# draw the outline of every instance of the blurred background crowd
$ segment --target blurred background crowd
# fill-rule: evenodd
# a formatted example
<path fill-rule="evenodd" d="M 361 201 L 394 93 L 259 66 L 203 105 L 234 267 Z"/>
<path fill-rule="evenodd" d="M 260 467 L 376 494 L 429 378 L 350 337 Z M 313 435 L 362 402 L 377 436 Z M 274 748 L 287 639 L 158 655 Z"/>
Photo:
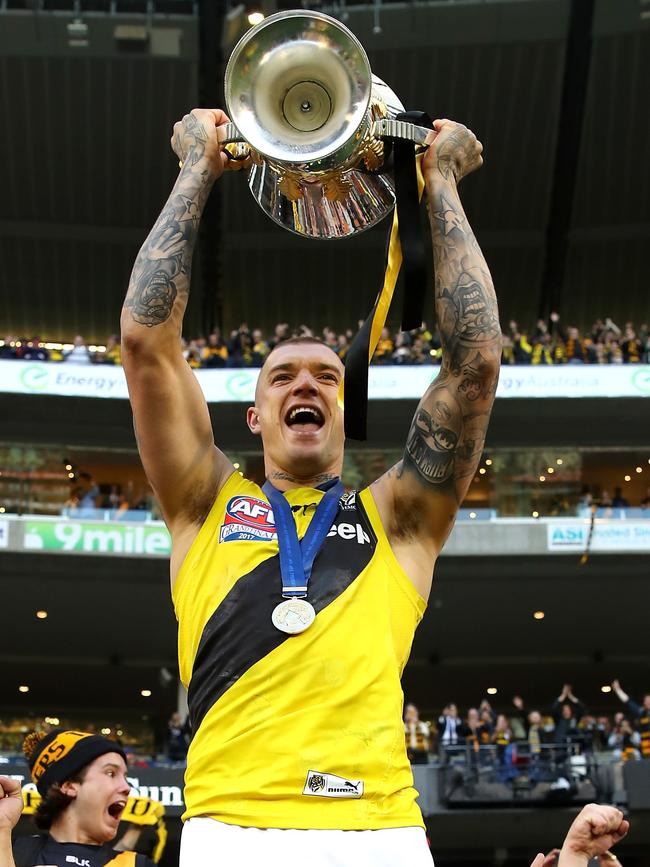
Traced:
<path fill-rule="evenodd" d="M 630 320 L 620 327 L 609 318 L 596 320 L 589 328 L 582 330 L 574 325 L 564 325 L 558 313 L 551 313 L 548 320 L 539 319 L 532 328 L 524 328 L 512 319 L 503 333 L 503 364 L 525 365 L 650 363 L 650 333 L 645 323 L 638 328 Z M 206 336 L 184 340 L 184 353 L 191 368 L 222 368 L 261 367 L 268 353 L 276 346 L 290 337 L 307 335 L 319 338 L 344 360 L 356 331 L 351 327 L 339 333 L 327 325 L 319 331 L 304 324 L 294 327 L 287 322 L 277 323 L 271 335 L 245 322 L 224 337 L 218 328 Z M 73 362 L 85 364 L 121 364 L 119 336 L 113 333 L 103 345 L 88 345 L 83 336 L 77 335 L 70 344 L 53 343 L 37 336 L 27 339 L 8 334 L 0 344 L 0 358 L 33 361 Z M 420 329 L 406 332 L 384 328 L 373 358 L 373 364 L 420 365 L 441 363 L 441 345 L 438 331 L 424 323 Z"/>

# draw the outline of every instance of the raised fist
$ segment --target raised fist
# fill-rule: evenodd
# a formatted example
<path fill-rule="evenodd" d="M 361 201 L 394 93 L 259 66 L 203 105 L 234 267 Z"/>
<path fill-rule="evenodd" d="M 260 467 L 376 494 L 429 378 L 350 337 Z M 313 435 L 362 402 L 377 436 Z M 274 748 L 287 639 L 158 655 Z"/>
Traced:
<path fill-rule="evenodd" d="M 591 858 L 602 855 L 627 835 L 629 823 L 624 817 L 622 812 L 615 807 L 593 804 L 585 806 L 571 826 L 563 845 L 562 852 Z"/>
<path fill-rule="evenodd" d="M 217 109 L 204 109 L 198 108 L 193 110 L 174 125 L 171 141 L 172 148 L 182 164 L 189 162 L 190 166 L 194 166 L 202 159 L 206 158 L 217 177 L 221 175 L 228 161 L 226 154 L 222 151 L 216 128 L 230 122 L 223 110 Z"/>
<path fill-rule="evenodd" d="M 18 822 L 23 808 L 23 802 L 20 782 L 4 776 L 0 776 L 0 830 L 12 830 Z"/>
<path fill-rule="evenodd" d="M 434 120 L 433 126 L 434 130 L 429 136 L 428 141 L 429 146 L 423 158 L 422 170 L 425 174 L 438 171 L 445 180 L 454 180 L 458 182 L 466 175 L 481 167 L 483 163 L 482 153 L 483 147 L 472 131 L 462 124 L 446 119 Z"/>

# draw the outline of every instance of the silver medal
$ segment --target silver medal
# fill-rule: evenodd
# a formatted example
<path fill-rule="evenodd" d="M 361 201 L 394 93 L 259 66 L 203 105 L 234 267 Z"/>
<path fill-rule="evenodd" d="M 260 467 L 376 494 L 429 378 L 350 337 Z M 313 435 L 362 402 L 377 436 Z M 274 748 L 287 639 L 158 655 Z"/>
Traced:
<path fill-rule="evenodd" d="M 272 615 L 272 622 L 277 629 L 288 634 L 297 634 L 303 632 L 311 626 L 315 619 L 316 613 L 313 607 L 306 599 L 298 598 L 292 598 L 284 600 L 274 608 Z"/>

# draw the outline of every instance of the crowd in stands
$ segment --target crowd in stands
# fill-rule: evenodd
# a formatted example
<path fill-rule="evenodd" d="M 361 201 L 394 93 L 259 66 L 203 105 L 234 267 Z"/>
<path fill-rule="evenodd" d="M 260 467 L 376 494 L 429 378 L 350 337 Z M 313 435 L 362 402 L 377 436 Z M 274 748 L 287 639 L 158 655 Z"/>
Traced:
<path fill-rule="evenodd" d="M 124 486 L 117 484 L 100 486 L 89 472 L 73 473 L 69 497 L 63 506 L 63 514 L 78 518 L 93 517 L 96 510 L 110 511 L 112 520 L 118 520 L 122 517 L 131 518 L 134 511 L 152 514 L 156 519 L 160 517 L 157 503 L 150 489 L 137 491 L 131 481 Z"/>
<path fill-rule="evenodd" d="M 610 319 L 596 320 L 588 331 L 582 332 L 573 325 L 565 327 L 557 313 L 551 313 L 549 320 L 539 319 L 534 328 L 525 331 L 512 319 L 503 334 L 503 364 L 527 365 L 650 363 L 650 334 L 647 323 L 636 329 L 631 321 L 620 328 Z M 299 336 L 318 337 L 344 360 L 355 332 L 351 327 L 340 333 L 326 325 L 319 333 L 304 324 L 294 328 L 285 322 L 276 325 L 272 335 L 268 336 L 259 328 L 250 328 L 246 322 L 231 331 L 227 340 L 217 328 L 207 336 L 183 340 L 183 352 L 191 368 L 226 368 L 261 367 L 270 350 L 288 338 Z M 49 361 L 119 365 L 121 361 L 119 336 L 115 334 L 109 337 L 105 347 L 88 346 L 82 336 L 77 335 L 67 348 L 44 343 L 39 337 L 21 339 L 10 335 L 0 342 L 0 358 L 34 361 Z M 420 329 L 408 332 L 383 329 L 371 363 L 389 365 L 436 365 L 441 361 L 441 341 L 438 332 L 424 323 Z"/>
<path fill-rule="evenodd" d="M 506 749 L 518 743 L 527 745 L 530 754 L 539 754 L 544 746 L 570 747 L 581 754 L 610 753 L 618 760 L 650 759 L 650 694 L 646 694 L 640 704 L 624 692 L 618 680 L 613 680 L 611 688 L 626 709 L 615 713 L 613 717 L 589 714 L 583 703 L 573 694 L 571 685 L 565 684 L 560 695 L 543 711 L 527 708 L 519 695 L 512 699 L 512 710 L 509 714 L 497 713 L 486 699 L 462 716 L 454 703 L 446 704 L 437 720 L 422 721 L 414 704 L 406 704 L 404 714 L 404 727 L 407 750 L 412 763 L 426 763 L 432 753 L 444 754 L 465 747 L 477 752 L 481 747 L 491 747 L 498 758 L 505 753 Z"/>

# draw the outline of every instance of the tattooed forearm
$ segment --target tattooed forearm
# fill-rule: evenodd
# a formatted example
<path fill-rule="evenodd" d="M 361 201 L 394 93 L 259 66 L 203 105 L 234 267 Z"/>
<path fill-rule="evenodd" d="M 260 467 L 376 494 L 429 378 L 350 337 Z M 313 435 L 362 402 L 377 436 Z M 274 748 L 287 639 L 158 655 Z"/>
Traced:
<path fill-rule="evenodd" d="M 196 123 L 191 149 L 187 150 L 187 157 L 173 190 L 157 221 L 142 247 L 135 262 L 124 306 L 136 323 L 150 327 L 165 324 L 174 314 L 174 321 L 179 329 L 189 293 L 192 257 L 201 216 L 212 185 L 211 174 L 201 161 L 205 148 L 205 135 L 200 125 Z M 187 126 L 191 128 L 193 118 L 191 114 Z"/>
<path fill-rule="evenodd" d="M 484 446 L 489 416 L 497 385 L 500 354 L 500 328 L 495 294 L 487 265 L 466 218 L 453 179 L 447 182 L 452 172 L 451 163 L 445 164 L 444 146 L 438 154 L 439 170 L 442 177 L 437 186 L 429 190 L 429 209 L 436 275 L 435 304 L 443 351 L 440 375 L 423 397 L 409 432 L 401 472 L 411 472 L 425 485 L 445 489 L 454 494 L 458 503 L 464 498 L 469 478 L 473 477 Z"/>

